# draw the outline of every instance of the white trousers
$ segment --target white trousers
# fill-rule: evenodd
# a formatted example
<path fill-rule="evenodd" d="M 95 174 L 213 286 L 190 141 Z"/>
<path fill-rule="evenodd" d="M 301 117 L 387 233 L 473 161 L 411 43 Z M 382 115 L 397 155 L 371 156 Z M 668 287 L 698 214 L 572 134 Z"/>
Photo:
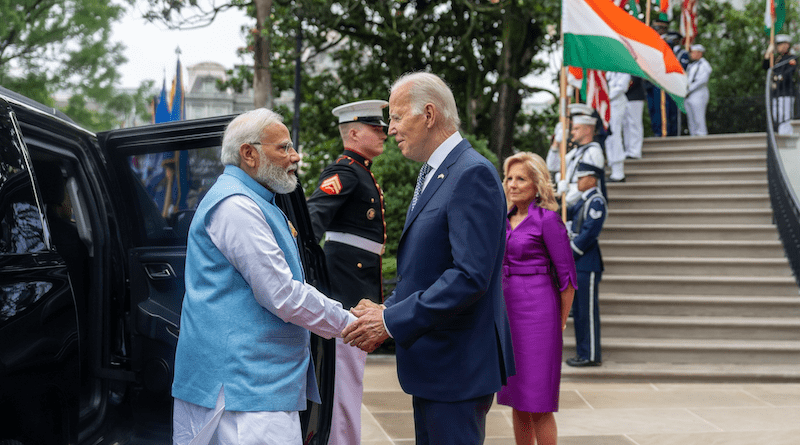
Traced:
<path fill-rule="evenodd" d="M 225 411 L 224 388 L 221 388 L 215 408 L 210 409 L 178 399 L 174 399 L 173 426 L 173 445 L 302 445 L 301 428 L 298 411 L 271 412 L 261 411 L 257 412 Z"/>
<path fill-rule="evenodd" d="M 690 135 L 707 135 L 706 118 L 706 110 L 709 100 L 709 91 L 707 87 L 703 87 L 693 92 L 686 98 L 684 102 Z"/>
<path fill-rule="evenodd" d="M 625 177 L 624 172 L 625 151 L 623 145 L 623 122 L 625 118 L 628 100 L 624 96 L 610 101 L 610 123 L 611 134 L 605 141 L 605 146 L 607 161 L 611 169 L 611 173 L 610 177 L 613 179 L 621 179 Z"/>
<path fill-rule="evenodd" d="M 330 433 L 328 445 L 349 445 L 361 443 L 361 410 L 363 391 L 363 379 L 367 356 L 367 353 L 356 347 L 345 344 L 341 338 L 336 338 L 336 362 L 334 392 L 334 398 Z"/>
<path fill-rule="evenodd" d="M 644 135 L 643 124 L 643 112 L 645 100 L 631 100 L 627 102 L 625 116 L 623 123 L 623 139 L 625 156 L 638 159 L 642 157 L 643 133 Z"/>
<path fill-rule="evenodd" d="M 792 134 L 793 130 L 790 122 L 792 118 L 794 102 L 794 97 L 788 96 L 780 96 L 772 99 L 772 117 L 774 122 L 778 122 L 778 133 L 783 135 Z"/>

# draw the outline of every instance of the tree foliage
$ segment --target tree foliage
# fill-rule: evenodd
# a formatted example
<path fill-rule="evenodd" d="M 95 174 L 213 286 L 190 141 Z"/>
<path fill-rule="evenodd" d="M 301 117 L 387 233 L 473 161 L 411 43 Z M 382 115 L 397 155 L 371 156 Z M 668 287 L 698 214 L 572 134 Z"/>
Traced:
<path fill-rule="evenodd" d="M 79 123 L 93 130 L 109 129 L 119 125 L 114 112 L 127 113 L 134 109 L 132 105 L 137 98 L 117 92 L 115 86 L 121 77 L 116 67 L 125 62 L 122 44 L 111 42 L 111 25 L 120 19 L 124 11 L 124 4 L 109 2 L 105 0 L 0 0 L 2 15 L 0 22 L 0 84 L 45 104 L 54 105 L 53 95 L 57 92 L 69 92 L 72 96 L 65 112 Z M 88 107 L 89 102 L 95 103 L 96 107 Z M 123 110 L 121 106 L 130 107 Z"/>

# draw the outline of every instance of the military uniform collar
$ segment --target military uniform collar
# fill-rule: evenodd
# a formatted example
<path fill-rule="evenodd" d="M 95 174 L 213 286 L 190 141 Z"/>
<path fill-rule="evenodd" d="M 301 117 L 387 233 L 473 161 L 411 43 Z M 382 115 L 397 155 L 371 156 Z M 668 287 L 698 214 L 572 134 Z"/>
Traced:
<path fill-rule="evenodd" d="M 596 192 L 598 192 L 598 187 L 596 186 L 587 190 L 582 193 L 582 199 L 585 200 L 589 198 L 590 196 Z"/>
<path fill-rule="evenodd" d="M 371 169 L 372 161 L 366 158 L 362 155 L 354 151 L 349 150 L 345 149 L 343 155 L 348 157 L 363 165 L 368 169 Z"/>

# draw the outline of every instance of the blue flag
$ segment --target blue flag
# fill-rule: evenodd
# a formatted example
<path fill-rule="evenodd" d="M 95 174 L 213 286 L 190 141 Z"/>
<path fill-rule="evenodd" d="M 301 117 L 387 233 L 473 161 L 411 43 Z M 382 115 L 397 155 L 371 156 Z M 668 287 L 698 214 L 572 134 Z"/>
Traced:
<path fill-rule="evenodd" d="M 190 184 L 189 164 L 188 153 L 177 151 L 166 152 L 147 155 L 143 161 L 142 179 L 146 189 L 163 216 L 167 218 L 180 210 L 188 209 L 187 201 Z M 184 120 L 184 99 L 180 59 L 178 60 L 175 77 L 169 97 L 171 101 L 171 108 L 166 89 L 165 79 L 155 112 L 155 123 L 161 123 L 180 120 Z"/>

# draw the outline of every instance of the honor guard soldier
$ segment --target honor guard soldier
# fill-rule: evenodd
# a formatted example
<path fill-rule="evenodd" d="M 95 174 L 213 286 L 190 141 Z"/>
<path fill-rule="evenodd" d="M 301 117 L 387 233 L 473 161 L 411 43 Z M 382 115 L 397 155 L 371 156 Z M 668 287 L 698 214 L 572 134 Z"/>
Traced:
<path fill-rule="evenodd" d="M 777 34 L 775 38 L 775 47 L 769 46 L 764 56 L 763 66 L 765 70 L 770 68 L 770 56 L 776 49 L 777 53 L 774 59 L 771 87 L 772 115 L 773 122 L 777 124 L 778 134 L 792 134 L 793 132 L 790 122 L 793 116 L 795 89 L 794 80 L 797 68 L 796 56 L 790 52 L 791 40 L 787 34 Z"/>
<path fill-rule="evenodd" d="M 708 84 L 712 70 L 712 68 L 708 61 L 703 57 L 705 50 L 704 46 L 700 44 L 693 44 L 691 47 L 690 57 L 692 61 L 687 68 L 688 88 L 684 103 L 685 107 L 690 135 L 708 135 L 706 123 L 706 111 L 709 100 L 709 93 Z"/>
<path fill-rule="evenodd" d="M 330 280 L 330 297 L 341 302 L 346 309 L 356 306 L 360 300 L 365 298 L 379 303 L 383 301 L 381 263 L 386 237 L 383 194 L 371 171 L 372 160 L 382 152 L 388 126 L 383 119 L 383 109 L 389 103 L 382 100 L 366 100 L 338 106 L 331 111 L 337 118 L 345 151 L 321 173 L 318 186 L 307 201 L 314 233 L 318 240 L 325 239 L 324 249 Z M 363 377 L 367 353 L 355 347 L 342 343 L 342 339 L 337 338 L 334 401 L 329 445 L 360 444 L 360 417 L 363 388 Z"/>
<path fill-rule="evenodd" d="M 561 205 L 570 206 L 578 200 L 581 194 L 578 189 L 577 177 L 576 173 L 579 163 L 584 163 L 592 165 L 602 170 L 605 166 L 605 158 L 599 143 L 595 141 L 597 118 L 584 114 L 572 114 L 570 137 L 577 147 L 569 151 L 565 156 L 565 178 L 560 177 L 560 158 L 557 153 L 548 153 L 548 169 L 552 168 L 556 171 L 555 178 L 557 185 L 557 192 L 559 196 L 566 193 L 566 202 Z M 603 175 L 599 180 L 601 193 L 605 196 L 605 179 Z"/>
<path fill-rule="evenodd" d="M 600 340 L 600 322 L 598 302 L 598 288 L 603 269 L 603 264 L 598 242 L 598 238 L 607 215 L 606 200 L 598 188 L 599 181 L 604 175 L 603 169 L 584 163 L 580 163 L 576 172 L 578 179 L 578 189 L 581 194 L 577 201 L 567 209 L 567 227 L 578 276 L 578 284 L 572 308 L 576 340 L 576 356 L 566 360 L 567 365 L 575 367 L 598 366 L 602 363 Z"/>

